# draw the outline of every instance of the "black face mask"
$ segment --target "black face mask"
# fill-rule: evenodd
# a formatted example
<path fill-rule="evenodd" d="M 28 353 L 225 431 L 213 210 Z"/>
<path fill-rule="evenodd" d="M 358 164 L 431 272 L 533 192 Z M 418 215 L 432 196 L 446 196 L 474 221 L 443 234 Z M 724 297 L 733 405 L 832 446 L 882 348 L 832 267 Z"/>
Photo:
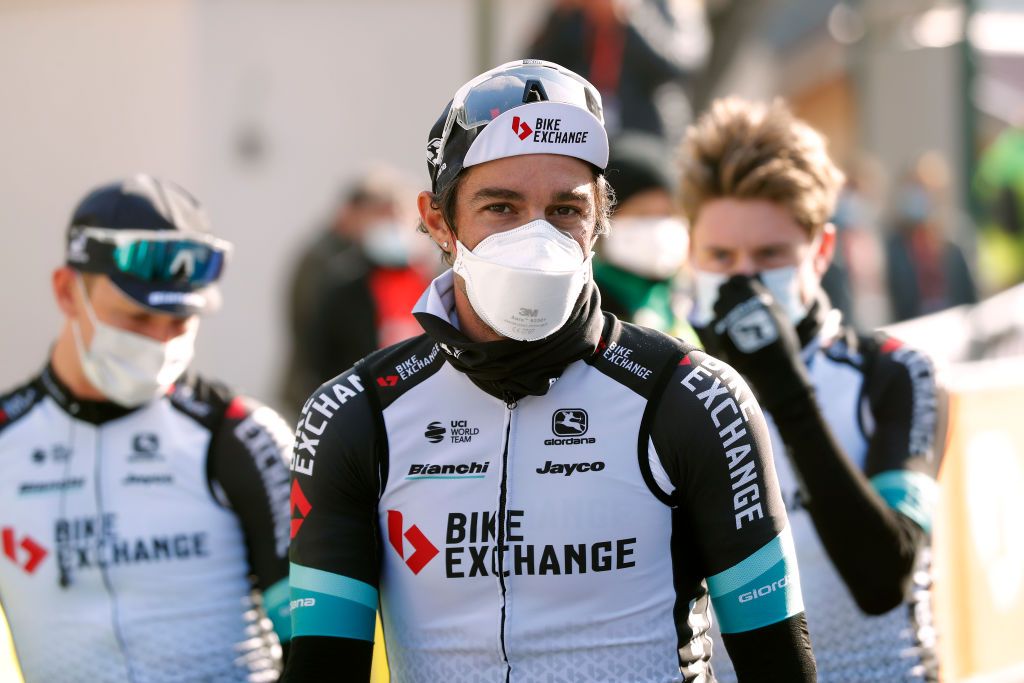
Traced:
<path fill-rule="evenodd" d="M 441 344 L 451 365 L 468 376 L 477 386 L 489 394 L 510 403 L 528 395 L 540 396 L 546 394 L 554 379 L 558 378 L 569 364 L 592 355 L 596 351 L 604 322 L 600 307 L 600 294 L 591 281 L 584 288 L 567 322 L 553 334 L 539 341 L 527 342 L 508 339 L 485 342 L 473 342 L 446 320 L 425 312 L 413 313 L 430 338 Z"/>

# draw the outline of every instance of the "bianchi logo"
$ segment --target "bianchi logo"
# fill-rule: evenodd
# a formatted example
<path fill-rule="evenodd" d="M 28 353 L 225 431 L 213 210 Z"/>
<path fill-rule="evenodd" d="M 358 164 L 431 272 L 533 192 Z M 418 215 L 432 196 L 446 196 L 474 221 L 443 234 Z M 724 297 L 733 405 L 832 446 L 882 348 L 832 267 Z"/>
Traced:
<path fill-rule="evenodd" d="M 576 445 L 597 443 L 594 437 L 582 438 L 589 430 L 589 421 L 587 412 L 582 409 L 559 409 L 552 414 L 552 432 L 557 438 L 544 440 L 544 445 Z"/>
<path fill-rule="evenodd" d="M 476 479 L 485 477 L 489 466 L 489 461 L 481 463 L 474 461 L 469 463 L 451 464 L 440 465 L 427 463 L 421 464 L 411 464 L 406 479 Z"/>
<path fill-rule="evenodd" d="M 439 443 L 444 440 L 447 431 L 440 421 L 433 421 L 427 425 L 424 435 L 430 443 Z"/>

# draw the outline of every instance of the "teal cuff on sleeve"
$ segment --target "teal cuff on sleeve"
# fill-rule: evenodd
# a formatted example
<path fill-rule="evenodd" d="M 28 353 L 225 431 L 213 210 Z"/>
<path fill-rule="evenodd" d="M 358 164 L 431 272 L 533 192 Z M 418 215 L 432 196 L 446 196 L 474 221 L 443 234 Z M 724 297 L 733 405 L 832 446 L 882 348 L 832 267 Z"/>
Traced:
<path fill-rule="evenodd" d="M 924 473 L 904 470 L 890 470 L 874 476 L 870 481 L 872 485 L 890 507 L 915 522 L 927 533 L 931 532 L 932 520 L 938 496 L 938 488 L 936 480 Z"/>
<path fill-rule="evenodd" d="M 280 642 L 285 643 L 291 639 L 291 622 L 289 604 L 289 582 L 287 577 L 278 581 L 263 591 L 263 602 L 266 613 L 271 622 Z"/>
<path fill-rule="evenodd" d="M 732 567 L 707 579 L 710 596 L 723 633 L 735 633 L 753 630 L 782 621 L 803 611 L 803 605 L 795 549 L 788 525 L 780 534 L 754 553 Z"/>
<path fill-rule="evenodd" d="M 368 584 L 348 577 L 291 563 L 290 573 L 292 636 L 325 636 L 373 641 L 374 635 L 378 594 L 376 589 Z"/>

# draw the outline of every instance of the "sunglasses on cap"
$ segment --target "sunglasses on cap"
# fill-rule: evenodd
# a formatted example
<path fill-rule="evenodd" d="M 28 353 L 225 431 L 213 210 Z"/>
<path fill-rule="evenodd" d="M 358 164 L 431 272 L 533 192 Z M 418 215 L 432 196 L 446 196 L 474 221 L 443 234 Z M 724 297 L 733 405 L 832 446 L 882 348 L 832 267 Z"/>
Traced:
<path fill-rule="evenodd" d="M 552 62 L 528 59 L 510 62 L 484 73 L 463 85 L 455 94 L 444 126 L 438 149 L 438 158 L 443 158 L 445 146 L 456 124 L 466 131 L 485 125 L 506 111 L 533 102 L 555 102 L 569 104 L 588 110 L 603 124 L 603 112 L 600 94 L 594 86 L 579 75 Z"/>
<path fill-rule="evenodd" d="M 119 230 L 95 227 L 73 226 L 70 231 L 67 253 L 67 263 L 81 271 L 108 274 L 124 274 L 148 283 L 178 283 L 199 287 L 211 284 L 219 279 L 232 246 L 229 242 L 209 235 L 168 230 Z"/>

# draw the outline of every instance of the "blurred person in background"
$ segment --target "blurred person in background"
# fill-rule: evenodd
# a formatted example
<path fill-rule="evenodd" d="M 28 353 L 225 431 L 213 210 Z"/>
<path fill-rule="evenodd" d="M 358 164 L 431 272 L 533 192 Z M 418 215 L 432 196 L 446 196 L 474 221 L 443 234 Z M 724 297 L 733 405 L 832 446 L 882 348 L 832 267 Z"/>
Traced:
<path fill-rule="evenodd" d="M 709 44 L 702 3 L 691 0 L 555 0 L 540 32 L 526 51 L 529 56 L 562 64 L 585 77 L 600 91 L 604 102 L 606 127 L 610 135 L 631 131 L 640 131 L 664 138 L 666 126 L 657 104 L 659 88 L 673 85 L 682 88 L 696 69 L 704 63 Z"/>
<path fill-rule="evenodd" d="M 954 240 L 958 236 L 951 206 L 949 168 L 937 153 L 931 152 L 921 156 L 897 193 L 894 219 L 886 244 L 887 278 L 894 321 L 900 321 L 925 315 L 958 305 L 977 303 L 977 294 L 972 275 L 963 251 Z"/>
<path fill-rule="evenodd" d="M 599 94 L 587 81 L 555 64 L 522 59 L 496 68 L 461 86 L 430 130 L 427 145 L 431 188 L 417 199 L 423 228 L 453 267 L 433 280 L 415 308 L 425 334 L 372 354 L 312 394 L 296 431 L 292 492 L 298 513 L 290 553 L 294 638 L 285 678 L 290 683 L 325 680 L 325 671 L 356 682 L 368 680 L 376 606 L 381 606 L 389 666 L 395 681 L 537 681 L 552 678 L 609 681 L 705 681 L 710 653 L 702 646 L 709 596 L 730 619 L 725 642 L 745 681 L 813 681 L 814 667 L 783 504 L 778 494 L 764 421 L 749 390 L 728 366 L 683 342 L 603 313 L 591 273 L 592 247 L 607 227 L 611 199 L 604 175 L 609 156 Z M 761 585 L 753 577 L 774 587 L 756 602 L 742 597 Z"/>
<path fill-rule="evenodd" d="M 974 189 L 982 210 L 984 219 L 979 236 L 979 260 L 985 288 L 990 291 L 1000 291 L 1024 281 L 1024 111 L 1020 111 L 1016 125 L 1008 126 L 982 154 L 974 180 Z"/>
<path fill-rule="evenodd" d="M 381 167 L 368 173 L 346 190 L 328 228 L 314 239 L 300 257 L 293 272 L 289 300 L 289 318 L 292 341 L 291 357 L 283 379 L 282 397 L 285 405 L 296 413 L 323 378 L 336 375 L 372 351 L 417 334 L 421 330 L 412 315 L 412 308 L 429 280 L 415 264 L 415 233 L 411 216 L 413 196 L 403 179 L 393 170 Z"/>
<path fill-rule="evenodd" d="M 828 222 L 844 177 L 829 158 L 822 136 L 792 115 L 783 103 L 759 104 L 732 98 L 716 101 L 690 130 L 684 147 L 682 199 L 691 227 L 691 260 L 696 286 L 696 304 L 691 319 L 707 350 L 725 359 L 749 381 L 768 419 L 779 477 L 793 532 L 809 626 L 821 681 L 922 681 L 934 677 L 933 645 L 925 565 L 935 496 L 937 397 L 932 364 L 924 355 L 883 336 L 859 336 L 846 326 L 819 285 L 832 257 L 836 230 Z M 716 643 L 712 663 L 719 681 L 735 681 L 734 671 Z"/>
<path fill-rule="evenodd" d="M 143 174 L 92 190 L 75 208 L 67 233 L 65 265 L 52 272 L 53 294 L 65 320 L 42 373 L 0 398 L 0 518 L 4 556 L 0 562 L 0 594 L 25 680 L 30 683 L 113 681 L 273 681 L 279 674 L 282 650 L 278 643 L 289 641 L 287 563 L 290 523 L 287 454 L 292 442 L 291 430 L 272 410 L 189 372 L 201 314 L 213 309 L 229 245 L 209 234 L 204 209 L 182 188 Z M 254 588 L 262 593 L 262 611 L 250 596 Z"/>
<path fill-rule="evenodd" d="M 823 286 L 835 306 L 842 311 L 847 325 L 861 329 L 875 329 L 891 321 L 890 307 L 885 270 L 886 262 L 881 236 L 882 188 L 884 184 L 884 174 L 879 163 L 872 158 L 861 156 L 848 165 L 846 182 L 838 197 L 832 221 L 836 228 L 836 247 L 833 262 L 823 279 Z M 838 266 L 845 272 L 849 302 L 845 307 L 838 303 L 835 289 L 829 287 L 829 273 Z"/>
<path fill-rule="evenodd" d="M 631 133 L 612 141 L 607 176 L 616 198 L 609 234 L 598 245 L 594 265 L 594 277 L 602 296 L 602 309 L 624 320 L 692 341 L 697 340 L 683 316 L 677 313 L 675 279 L 686 262 L 689 239 L 685 223 L 678 214 L 675 193 L 678 182 L 673 172 L 671 156 L 661 139 L 645 134 Z"/>

